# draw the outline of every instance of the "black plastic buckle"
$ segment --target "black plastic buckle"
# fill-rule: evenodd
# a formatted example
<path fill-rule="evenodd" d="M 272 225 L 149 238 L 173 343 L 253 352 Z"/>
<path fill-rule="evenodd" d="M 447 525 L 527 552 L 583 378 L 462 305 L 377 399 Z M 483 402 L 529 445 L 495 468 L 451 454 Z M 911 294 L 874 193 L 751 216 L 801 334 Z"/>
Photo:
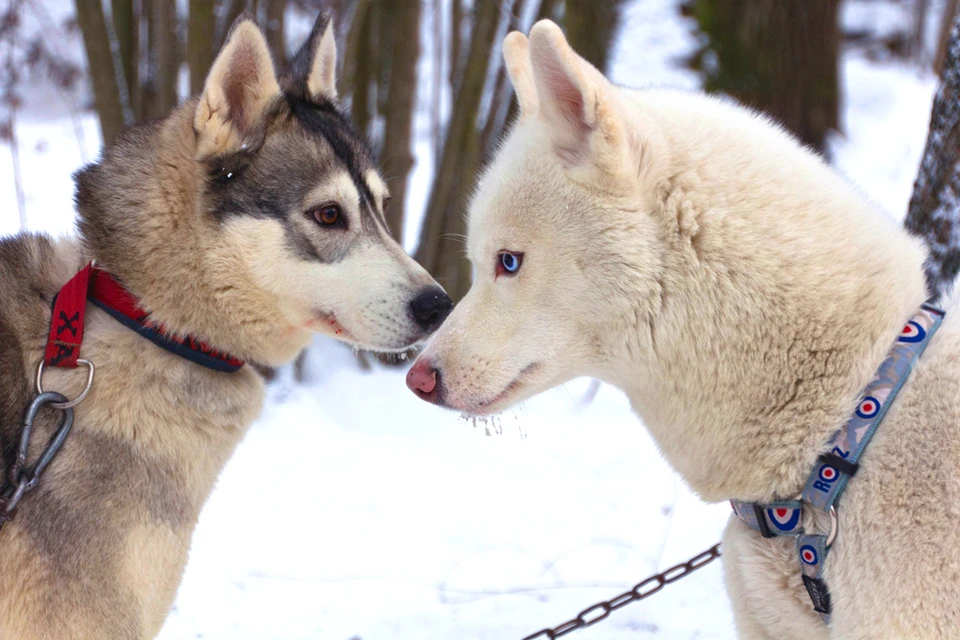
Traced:
<path fill-rule="evenodd" d="M 854 476 L 857 472 L 859 468 L 858 464 L 849 461 L 832 452 L 821 454 L 818 460 L 820 463 L 828 465 L 850 477 Z"/>
<path fill-rule="evenodd" d="M 812 602 L 814 610 L 819 613 L 829 615 L 832 610 L 830 594 L 826 584 L 823 579 L 813 578 L 804 574 L 802 577 L 804 584 Z"/>
<path fill-rule="evenodd" d="M 752 506 L 754 511 L 760 533 L 765 538 L 772 538 L 777 536 L 772 532 L 766 519 L 764 508 L 758 504 L 753 504 Z"/>

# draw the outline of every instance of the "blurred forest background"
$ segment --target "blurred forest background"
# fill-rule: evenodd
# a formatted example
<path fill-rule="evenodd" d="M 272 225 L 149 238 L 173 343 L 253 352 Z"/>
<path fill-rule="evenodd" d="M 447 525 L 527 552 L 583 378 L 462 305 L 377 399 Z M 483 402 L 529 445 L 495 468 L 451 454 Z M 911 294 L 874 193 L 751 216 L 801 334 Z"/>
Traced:
<path fill-rule="evenodd" d="M 655 84 L 725 94 L 770 114 L 833 164 L 870 199 L 928 241 L 933 257 L 928 269 L 932 291 L 953 279 L 960 261 L 960 40 L 951 27 L 958 0 L 144 0 L 0 0 L 0 237 L 26 230 L 58 235 L 74 230 L 72 173 L 128 125 L 162 115 L 197 91 L 231 23 L 242 10 L 255 15 L 269 39 L 278 65 L 301 43 L 322 8 L 336 14 L 342 105 L 376 150 L 393 192 L 390 223 L 398 238 L 459 298 L 471 277 L 463 256 L 463 216 L 478 171 L 491 156 L 515 109 L 499 51 L 502 35 L 546 15 L 559 22 L 578 51 L 622 84 Z M 197 529 L 187 573 L 162 639 L 257 640 L 264 638 L 517 638 L 623 589 L 715 542 L 730 514 L 728 505 L 703 505 L 675 476 L 619 391 L 580 379 L 487 423 L 467 422 L 408 393 L 401 370 L 369 361 L 369 371 L 360 370 L 350 349 L 319 336 L 298 364 L 278 371 L 261 416 L 224 472 Z M 733 625 L 718 564 L 646 604 L 638 602 L 582 636 L 609 640 L 670 637 L 733 638 Z"/>
<path fill-rule="evenodd" d="M 617 36 L 624 0 L 193 0 L 74 0 L 75 11 L 61 24 L 55 24 L 42 1 L 10 0 L 0 17 L 0 40 L 6 44 L 0 79 L 0 138 L 16 153 L 16 117 L 21 83 L 42 73 L 69 96 L 91 96 L 105 142 L 138 121 L 159 117 L 200 89 L 207 71 L 231 24 L 244 11 L 250 12 L 263 27 L 279 70 L 303 34 L 289 34 L 291 22 L 309 22 L 322 9 L 335 15 L 339 45 L 339 85 L 344 107 L 378 154 L 394 195 L 388 223 L 400 239 L 407 224 L 420 225 L 415 257 L 458 299 L 469 289 L 470 271 L 463 255 L 464 210 L 478 171 L 490 157 L 514 113 L 515 104 L 498 47 L 507 30 L 528 29 L 536 19 L 550 18 L 561 24 L 574 48 L 603 71 Z M 843 31 L 838 18 L 840 0 L 684 0 L 677 9 L 697 24 L 699 49 L 683 63 L 699 73 L 706 91 L 725 93 L 774 117 L 814 149 L 827 154 L 826 137 L 839 127 L 838 59 L 842 47 L 857 47 L 873 57 L 901 57 L 940 72 L 943 67 L 958 0 L 875 0 L 879 8 L 898 4 L 907 20 L 881 31 Z M 419 70 L 430 69 L 430 134 L 435 168 L 427 197 L 412 211 L 406 194 L 414 158 L 412 144 Z M 74 60 L 60 54 L 55 39 L 59 29 L 82 34 L 89 74 Z M 51 25 L 38 34 L 20 33 L 21 17 L 28 12 Z M 420 65 L 426 33 L 432 40 L 430 65 Z M 930 25 L 940 25 L 931 48 Z M 87 81 L 93 90 L 77 91 Z"/>

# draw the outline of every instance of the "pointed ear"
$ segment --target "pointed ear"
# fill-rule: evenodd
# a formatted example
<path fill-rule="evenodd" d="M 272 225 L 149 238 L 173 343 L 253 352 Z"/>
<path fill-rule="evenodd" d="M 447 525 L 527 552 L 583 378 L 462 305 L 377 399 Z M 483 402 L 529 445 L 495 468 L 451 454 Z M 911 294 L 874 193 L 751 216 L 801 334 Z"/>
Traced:
<path fill-rule="evenodd" d="M 542 20 L 532 27 L 529 42 L 531 63 L 538 99 L 540 116 L 548 125 L 556 152 L 567 166 L 581 165 L 589 159 L 603 160 L 596 155 L 610 152 L 609 144 L 622 140 L 622 131 L 610 86 L 603 75 L 572 50 L 559 27 L 549 20 Z"/>
<path fill-rule="evenodd" d="M 323 12 L 317 19 L 307 40 L 290 62 L 288 68 L 281 78 L 281 84 L 285 90 L 303 99 L 315 102 L 336 101 L 338 97 L 336 86 L 336 74 L 337 54 L 333 21 L 327 12 Z"/>
<path fill-rule="evenodd" d="M 537 95 L 530 58 L 529 43 L 526 37 L 520 31 L 515 31 L 508 34 L 503 43 L 503 53 L 506 69 L 513 85 L 520 109 L 520 119 L 523 120 L 536 114 L 538 109 Z"/>
<path fill-rule="evenodd" d="M 248 15 L 243 15 L 235 22 L 224 45 L 213 64 L 207 78 L 195 112 L 194 125 L 197 137 L 197 158 L 208 158 L 258 146 L 262 140 L 266 116 L 280 92 L 268 47 L 262 32 Z"/>

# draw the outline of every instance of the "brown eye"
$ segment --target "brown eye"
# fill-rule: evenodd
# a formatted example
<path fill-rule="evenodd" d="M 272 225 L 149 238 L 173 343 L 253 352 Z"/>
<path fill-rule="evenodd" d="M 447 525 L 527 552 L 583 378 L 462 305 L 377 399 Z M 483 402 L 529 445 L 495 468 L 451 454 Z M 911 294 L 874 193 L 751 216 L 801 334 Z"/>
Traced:
<path fill-rule="evenodd" d="M 339 206 L 335 204 L 325 204 L 313 210 L 312 213 L 314 218 L 321 226 L 330 227 L 340 227 L 344 226 L 342 213 Z"/>
<path fill-rule="evenodd" d="M 382 204 L 382 210 L 384 214 L 386 214 L 388 210 L 391 199 L 391 197 L 386 195 L 383 199 Z"/>

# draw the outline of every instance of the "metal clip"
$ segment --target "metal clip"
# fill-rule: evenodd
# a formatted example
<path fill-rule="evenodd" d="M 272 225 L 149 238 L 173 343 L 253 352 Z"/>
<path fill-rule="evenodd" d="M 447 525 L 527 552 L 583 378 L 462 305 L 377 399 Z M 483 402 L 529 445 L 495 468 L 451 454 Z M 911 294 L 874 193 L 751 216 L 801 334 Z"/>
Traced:
<path fill-rule="evenodd" d="M 830 530 L 826 542 L 826 548 L 829 549 L 834 543 L 839 530 L 839 521 L 838 512 L 835 505 L 831 505 L 828 512 L 830 517 Z"/>
<path fill-rule="evenodd" d="M 58 405 L 65 403 L 67 398 L 58 392 L 45 392 L 36 396 L 28 407 L 20 433 L 19 445 L 14 463 L 10 467 L 8 479 L 9 483 L 0 494 L 0 526 L 14 518 L 17 507 L 24 495 L 35 488 L 44 472 L 62 447 L 73 425 L 74 413 L 72 408 L 60 409 Z M 47 446 L 34 464 L 26 467 L 26 463 L 34 421 L 39 410 L 47 403 L 62 411 L 63 415 L 59 426 Z"/>

